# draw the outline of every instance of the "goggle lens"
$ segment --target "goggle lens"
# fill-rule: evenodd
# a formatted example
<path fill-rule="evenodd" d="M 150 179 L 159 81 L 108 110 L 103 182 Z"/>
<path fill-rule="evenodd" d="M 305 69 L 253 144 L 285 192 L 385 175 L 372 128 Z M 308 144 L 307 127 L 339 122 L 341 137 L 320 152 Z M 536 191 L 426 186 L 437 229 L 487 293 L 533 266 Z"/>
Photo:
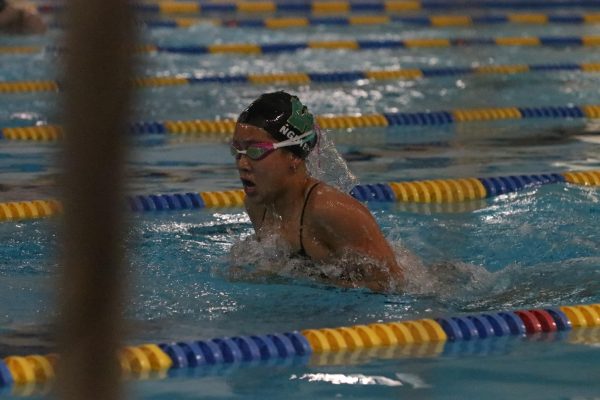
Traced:
<path fill-rule="evenodd" d="M 270 153 L 275 150 L 273 147 L 262 146 L 256 145 L 250 145 L 244 150 L 240 150 L 236 148 L 232 143 L 230 146 L 230 152 L 232 156 L 237 157 L 242 154 L 244 154 L 253 160 L 259 160 L 265 157 Z"/>
<path fill-rule="evenodd" d="M 267 148 L 255 146 L 249 146 L 246 151 L 246 153 L 250 158 L 254 160 L 258 160 L 264 157 L 269 153 L 275 149 L 271 148 Z"/>

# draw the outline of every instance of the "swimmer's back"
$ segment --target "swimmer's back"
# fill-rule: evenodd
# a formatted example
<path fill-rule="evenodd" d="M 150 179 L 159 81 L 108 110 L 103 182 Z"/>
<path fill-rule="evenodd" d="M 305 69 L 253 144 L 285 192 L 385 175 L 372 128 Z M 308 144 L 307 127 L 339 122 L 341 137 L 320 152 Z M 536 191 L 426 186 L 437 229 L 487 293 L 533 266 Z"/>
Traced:
<path fill-rule="evenodd" d="M 397 263 L 392 249 L 382 233 L 378 224 L 366 206 L 350 196 L 325 183 L 314 180 L 307 187 L 303 203 L 294 222 L 287 224 L 282 228 L 288 232 L 281 235 L 291 243 L 292 255 L 301 255 L 317 263 L 338 264 L 341 259 L 353 259 L 352 264 L 364 263 L 365 268 L 364 276 L 365 282 L 337 282 L 351 286 L 366 286 L 381 292 L 391 280 L 400 284 L 404 281 L 402 270 Z M 265 207 L 246 207 L 255 228 L 261 229 L 264 219 Z M 347 268 L 360 268 L 360 265 L 348 265 Z M 301 243 L 298 237 L 298 230 L 302 238 Z"/>
<path fill-rule="evenodd" d="M 366 280 L 372 279 L 375 287 L 379 284 L 385 285 L 392 280 L 401 284 L 404 279 L 402 271 L 398 265 L 393 250 L 383 235 L 378 224 L 366 206 L 350 196 L 326 184 L 322 184 L 317 187 L 306 205 L 304 224 L 304 247 L 307 254 L 315 261 L 337 264 L 340 259 L 353 254 L 357 255 L 355 262 L 365 262 L 365 256 L 375 262 L 377 266 L 366 261 Z"/>

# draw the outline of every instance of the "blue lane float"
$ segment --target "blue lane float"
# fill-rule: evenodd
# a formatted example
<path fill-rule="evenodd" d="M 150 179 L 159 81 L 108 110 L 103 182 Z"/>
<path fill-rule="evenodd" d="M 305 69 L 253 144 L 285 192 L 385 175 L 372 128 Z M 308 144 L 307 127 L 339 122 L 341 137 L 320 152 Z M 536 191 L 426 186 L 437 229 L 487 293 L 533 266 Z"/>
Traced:
<path fill-rule="evenodd" d="M 0 360 L 0 387 L 6 387 L 11 386 L 14 382 L 13 376 L 12 375 L 9 369 L 6 364 L 3 360 Z"/>
<path fill-rule="evenodd" d="M 142 345 L 138 348 L 129 347 L 129 357 L 120 361 L 133 364 L 122 366 L 130 378 L 149 376 L 150 372 L 164 371 L 160 376 L 183 376 L 199 376 L 204 373 L 219 372 L 245 363 L 249 365 L 282 361 L 286 364 L 312 362 L 356 362 L 352 355 L 370 351 L 371 356 L 401 356 L 485 354 L 498 350 L 498 345 L 507 344 L 505 339 L 562 340 L 571 336 L 563 334 L 575 327 L 600 327 L 600 304 L 583 305 L 472 314 L 417 320 L 334 328 L 312 329 L 281 333 L 227 337 L 190 341 Z M 49 368 L 53 369 L 59 359 L 56 355 L 39 356 L 33 357 L 17 357 L 0 360 L 0 389 L 20 388 L 46 382 L 54 377 L 54 371 L 37 371 L 35 380 L 22 385 L 25 370 L 32 377 L 36 367 L 27 360 L 47 359 Z M 152 354 L 152 363 L 147 357 L 148 352 Z M 396 340 L 390 340 L 390 335 L 394 336 Z"/>
<path fill-rule="evenodd" d="M 596 120 L 600 118 L 600 105 L 588 105 L 525 107 L 505 107 L 413 112 L 380 113 L 357 115 L 317 115 L 316 120 L 322 129 L 344 129 L 377 128 L 411 126 L 439 126 L 458 123 L 535 119 L 539 118 L 572 120 L 577 119 Z M 133 134 L 173 134 L 196 135 L 211 135 L 221 138 L 231 137 L 235 129 L 235 120 L 231 119 L 215 120 L 197 120 L 188 120 L 141 121 L 129 125 L 129 132 Z M 22 140 L 53 141 L 63 139 L 63 128 L 57 125 L 47 124 L 28 126 L 9 126 L 0 128 L 0 137 L 5 140 Z"/>
<path fill-rule="evenodd" d="M 582 8 L 600 8 L 600 2 L 596 0 L 548 0 L 544 1 L 534 0 L 492 0 L 465 1 L 431 0 L 412 0 L 404 3 L 409 6 L 408 10 L 451 10 L 472 8 L 477 9 L 513 9 L 517 10 L 526 9 Z M 215 3 L 206 1 L 186 2 L 185 11 L 189 13 L 239 13 L 248 10 L 255 12 L 262 10 L 259 6 L 264 5 L 272 12 L 295 13 L 293 14 L 303 13 L 307 14 L 315 11 L 322 2 L 316 1 L 295 1 L 291 2 L 278 0 L 279 1 L 265 1 L 253 7 L 252 3 L 237 1 L 227 1 L 220 3 Z M 332 2 L 336 11 L 365 12 L 384 12 L 393 11 L 395 2 L 380 0 L 363 1 L 351 0 L 347 1 Z M 166 1 L 161 3 L 150 3 L 136 2 L 134 7 L 137 12 L 158 13 L 168 9 L 164 6 L 178 3 Z M 62 6 L 50 3 L 46 3 L 37 7 L 42 12 L 54 12 L 62 10 Z"/>
<path fill-rule="evenodd" d="M 558 308 L 549 308 L 544 310 L 549 313 L 552 317 L 556 323 L 558 331 L 562 331 L 571 330 L 572 326 L 571 322 L 565 314 Z"/>
<path fill-rule="evenodd" d="M 348 193 L 361 202 L 390 202 L 434 205 L 467 204 L 471 201 L 481 201 L 487 198 L 516 192 L 527 188 L 556 183 L 563 183 L 594 187 L 600 185 L 600 171 L 588 170 L 557 173 L 477 178 L 440 179 L 417 181 L 406 181 L 357 185 Z M 123 207 L 134 212 L 158 212 L 195 210 L 216 207 L 240 207 L 244 206 L 245 196 L 242 189 L 210 192 L 137 195 L 128 196 L 124 199 Z M 0 222 L 7 222 L 50 217 L 62 213 L 62 206 L 57 200 L 35 200 L 0 203 Z M 461 211 L 470 211 L 468 208 Z"/>
<path fill-rule="evenodd" d="M 480 318 L 488 321 L 493 330 L 495 336 L 499 337 L 508 335 L 512 334 L 510 328 L 507 322 L 497 314 L 480 314 Z"/>

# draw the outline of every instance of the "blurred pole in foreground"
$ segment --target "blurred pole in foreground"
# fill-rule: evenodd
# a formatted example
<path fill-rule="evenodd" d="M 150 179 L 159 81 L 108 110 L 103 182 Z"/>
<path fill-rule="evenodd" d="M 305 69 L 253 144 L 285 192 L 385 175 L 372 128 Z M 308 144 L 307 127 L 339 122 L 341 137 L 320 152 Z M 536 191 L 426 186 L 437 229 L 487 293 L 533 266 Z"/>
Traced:
<path fill-rule="evenodd" d="M 64 208 L 63 249 L 64 276 L 61 281 L 59 340 L 60 363 L 57 393 L 61 399 L 95 399 L 110 400 L 120 398 L 120 369 L 117 359 L 121 332 L 123 263 L 121 251 L 123 232 L 121 211 L 123 207 L 123 176 L 127 119 L 130 97 L 130 73 L 132 69 L 134 30 L 128 1 L 114 0 L 67 0 L 65 4 L 68 15 L 65 59 L 66 96 L 64 100 L 65 135 L 63 193 Z"/>

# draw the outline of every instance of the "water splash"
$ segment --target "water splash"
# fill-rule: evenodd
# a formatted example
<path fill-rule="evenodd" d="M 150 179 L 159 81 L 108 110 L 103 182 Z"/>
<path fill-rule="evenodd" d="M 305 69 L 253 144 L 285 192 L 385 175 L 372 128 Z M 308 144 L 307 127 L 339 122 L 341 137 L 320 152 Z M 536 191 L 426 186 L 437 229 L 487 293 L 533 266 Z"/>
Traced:
<path fill-rule="evenodd" d="M 396 255 L 398 263 L 403 267 L 406 279 L 405 293 L 419 297 L 426 297 L 453 311 L 468 312 L 522 308 L 540 308 L 572 303 L 591 303 L 599 301 L 600 285 L 600 259 L 596 257 L 585 257 L 552 263 L 542 263 L 531 266 L 525 266 L 518 264 L 510 264 L 497 271 L 490 271 L 483 266 L 462 262 L 450 261 L 427 264 L 407 250 L 402 250 L 396 245 Z"/>
<path fill-rule="evenodd" d="M 319 284 L 349 288 L 374 287 L 376 291 L 395 292 L 400 291 L 400 282 L 392 278 L 385 265 L 378 261 L 350 251 L 345 252 L 337 256 L 334 262 L 319 263 L 304 257 L 294 257 L 291 250 L 290 246 L 284 238 L 274 232 L 258 240 L 253 235 L 237 242 L 232 246 L 229 265 L 224 272 L 230 279 L 265 282 L 269 282 L 285 280 L 291 283 L 300 283 Z M 368 278 L 382 275 L 391 277 L 387 279 L 370 279 Z"/>
<path fill-rule="evenodd" d="M 349 385 L 378 385 L 394 387 L 397 386 L 403 386 L 403 382 L 399 380 L 390 378 L 384 376 L 357 374 L 345 374 L 337 373 L 339 374 L 323 373 L 309 373 L 298 376 L 294 374 L 290 378 L 290 380 L 305 380 L 309 382 L 324 382 L 336 385 L 344 384 Z"/>
<path fill-rule="evenodd" d="M 352 188 L 358 183 L 358 179 L 349 169 L 346 163 L 337 150 L 333 141 L 330 139 L 325 131 L 316 126 L 319 137 L 317 147 L 308 156 L 306 162 L 308 171 L 311 176 L 332 186 L 345 193 L 349 193 Z"/>
<path fill-rule="evenodd" d="M 290 270 L 289 264 L 294 260 L 290 260 L 291 253 L 291 249 L 289 245 L 284 239 L 277 235 L 268 235 L 259 242 L 254 234 L 234 243 L 231 249 L 229 257 L 229 265 L 224 272 L 233 280 L 266 281 L 274 280 L 279 277 L 286 277 L 286 272 Z M 215 272 L 222 272 L 217 269 Z"/>
<path fill-rule="evenodd" d="M 401 287 L 392 282 L 385 292 L 389 295 L 419 298 L 441 310 L 460 312 L 474 312 L 494 309 L 498 310 L 522 307 L 543 307 L 582 302 L 597 302 L 600 291 L 600 263 L 598 258 L 588 257 L 557 263 L 542 263 L 531 266 L 511 264 L 497 271 L 489 271 L 485 266 L 451 260 L 440 262 L 430 263 L 411 252 L 398 239 L 391 243 L 398 263 L 404 272 L 406 282 Z M 364 265 L 366 260 L 358 260 L 351 255 L 344 255 L 332 263 L 315 263 L 303 258 L 291 258 L 291 249 L 284 239 L 275 235 L 267 236 L 259 242 L 251 235 L 233 245 L 228 266 L 221 266 L 218 274 L 226 274 L 227 279 L 265 283 L 282 283 L 294 285 L 316 285 L 324 289 L 333 286 L 366 290 L 364 282 L 370 273 L 368 268 L 353 268 L 352 265 Z"/>

